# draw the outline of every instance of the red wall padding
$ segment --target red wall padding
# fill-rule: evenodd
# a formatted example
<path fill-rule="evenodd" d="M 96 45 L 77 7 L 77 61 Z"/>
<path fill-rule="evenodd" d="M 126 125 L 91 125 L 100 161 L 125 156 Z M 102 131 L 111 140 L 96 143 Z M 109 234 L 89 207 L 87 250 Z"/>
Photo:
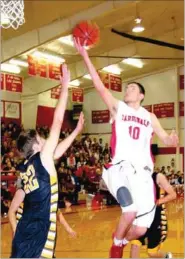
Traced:
<path fill-rule="evenodd" d="M 42 106 L 38 106 L 37 113 L 37 126 L 46 126 L 50 127 L 52 123 L 54 112 L 55 108 L 51 107 Z M 62 127 L 62 129 L 74 129 L 76 124 L 77 123 L 72 120 L 72 111 L 70 110 L 66 110 L 65 112 L 64 119 Z"/>

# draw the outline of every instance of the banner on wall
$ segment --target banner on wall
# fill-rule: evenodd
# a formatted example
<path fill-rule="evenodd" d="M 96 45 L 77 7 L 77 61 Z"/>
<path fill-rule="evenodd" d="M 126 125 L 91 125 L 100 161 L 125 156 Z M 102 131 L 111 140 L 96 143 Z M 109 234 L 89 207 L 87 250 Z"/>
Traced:
<path fill-rule="evenodd" d="M 122 90 L 122 82 L 121 77 L 111 74 L 110 75 L 110 89 L 114 91 L 121 92 Z"/>
<path fill-rule="evenodd" d="M 54 107 L 50 107 L 42 106 L 39 105 L 37 109 L 37 120 L 36 122 L 37 126 L 41 127 L 42 126 L 46 126 L 50 127 L 52 123 L 53 119 L 53 117 L 55 109 Z M 62 129 L 66 130 L 67 129 L 74 129 L 76 127 L 76 123 L 71 119 L 72 117 L 72 111 L 68 110 L 66 110 L 64 116 L 63 124 L 62 125 Z"/>
<path fill-rule="evenodd" d="M 180 102 L 179 105 L 179 116 L 185 117 L 184 116 L 184 102 Z"/>
<path fill-rule="evenodd" d="M 1 118 L 4 117 L 4 101 L 1 101 L 0 104 L 0 110 Z"/>
<path fill-rule="evenodd" d="M 3 73 L 1 73 L 0 77 L 1 75 L 1 90 L 5 89 L 4 88 L 5 80 L 5 74 Z"/>
<path fill-rule="evenodd" d="M 180 75 L 179 83 L 180 85 L 180 89 L 184 89 L 184 75 Z"/>
<path fill-rule="evenodd" d="M 4 113 L 5 117 L 4 115 L 5 118 L 20 119 L 21 118 L 20 103 L 16 102 L 9 102 L 5 101 L 5 110 L 4 108 L 5 114 Z"/>
<path fill-rule="evenodd" d="M 31 56 L 28 56 L 28 74 L 32 76 L 40 75 L 38 76 L 42 77 L 47 78 L 47 66 L 48 68 L 47 60 L 45 59 L 39 59 L 35 57 Z"/>
<path fill-rule="evenodd" d="M 104 86 L 108 89 L 110 88 L 110 75 L 109 74 L 104 72 L 98 71 L 98 73 L 102 82 L 103 82 Z"/>
<path fill-rule="evenodd" d="M 174 103 L 163 103 L 159 104 L 154 104 L 153 106 L 153 110 L 154 114 L 158 117 L 156 118 L 167 118 L 174 117 Z"/>
<path fill-rule="evenodd" d="M 110 118 L 110 114 L 109 110 L 95 110 L 97 111 L 92 111 L 92 124 L 105 123 L 109 123 Z"/>
<path fill-rule="evenodd" d="M 49 77 L 50 79 L 59 80 L 59 77 L 61 74 L 60 64 L 54 64 L 50 63 L 49 66 Z"/>
<path fill-rule="evenodd" d="M 51 89 L 51 98 L 54 99 L 59 99 L 60 94 L 61 90 L 61 85 L 56 87 L 55 87 Z"/>
<path fill-rule="evenodd" d="M 143 106 L 148 112 L 152 112 L 152 105 L 146 105 L 144 106 Z"/>
<path fill-rule="evenodd" d="M 21 94 L 23 87 L 23 81 L 22 77 L 15 75 L 9 74 L 5 74 L 5 87 L 7 91 L 18 92 L 20 92 Z"/>
<path fill-rule="evenodd" d="M 72 102 L 83 103 L 84 97 L 83 89 L 77 88 L 72 88 Z"/>

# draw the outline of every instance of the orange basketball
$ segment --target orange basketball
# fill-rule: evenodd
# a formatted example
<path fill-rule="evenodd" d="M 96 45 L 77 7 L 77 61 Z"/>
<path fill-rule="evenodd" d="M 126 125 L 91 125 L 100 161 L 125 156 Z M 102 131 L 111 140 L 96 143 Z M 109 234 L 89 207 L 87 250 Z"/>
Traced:
<path fill-rule="evenodd" d="M 99 27 L 94 23 L 89 21 L 83 21 L 76 25 L 76 26 L 73 30 L 73 37 L 78 38 L 81 44 L 81 45 L 92 46 L 96 44 L 99 41 L 100 33 Z"/>

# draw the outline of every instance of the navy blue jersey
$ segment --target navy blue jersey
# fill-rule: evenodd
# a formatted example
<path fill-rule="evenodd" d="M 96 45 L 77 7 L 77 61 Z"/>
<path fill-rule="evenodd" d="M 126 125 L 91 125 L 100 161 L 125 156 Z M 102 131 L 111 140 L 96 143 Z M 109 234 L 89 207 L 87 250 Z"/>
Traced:
<path fill-rule="evenodd" d="M 50 176 L 46 169 L 43 166 L 40 157 L 40 153 L 35 153 L 29 160 L 25 162 L 25 172 L 20 173 L 21 178 L 23 182 L 23 189 L 26 195 L 25 196 L 23 209 L 22 213 L 22 217 L 19 219 L 14 239 L 12 245 L 12 258 L 53 258 L 54 250 L 55 246 L 56 232 L 56 218 L 58 199 L 58 187 L 57 178 Z"/>

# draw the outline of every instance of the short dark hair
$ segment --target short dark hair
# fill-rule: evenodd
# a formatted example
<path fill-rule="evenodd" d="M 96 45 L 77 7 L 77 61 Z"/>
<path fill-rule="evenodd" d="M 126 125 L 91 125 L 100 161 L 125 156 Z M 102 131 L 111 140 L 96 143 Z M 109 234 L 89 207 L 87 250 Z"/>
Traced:
<path fill-rule="evenodd" d="M 143 85 L 141 83 L 137 82 L 129 82 L 128 85 L 132 84 L 136 84 L 139 88 L 141 94 L 145 95 L 145 89 Z"/>
<path fill-rule="evenodd" d="M 37 131 L 33 129 L 20 133 L 20 134 L 17 140 L 17 147 L 18 151 L 22 153 L 25 158 L 29 158 L 33 153 L 34 152 L 33 148 L 33 144 L 38 143 L 37 138 Z"/>

